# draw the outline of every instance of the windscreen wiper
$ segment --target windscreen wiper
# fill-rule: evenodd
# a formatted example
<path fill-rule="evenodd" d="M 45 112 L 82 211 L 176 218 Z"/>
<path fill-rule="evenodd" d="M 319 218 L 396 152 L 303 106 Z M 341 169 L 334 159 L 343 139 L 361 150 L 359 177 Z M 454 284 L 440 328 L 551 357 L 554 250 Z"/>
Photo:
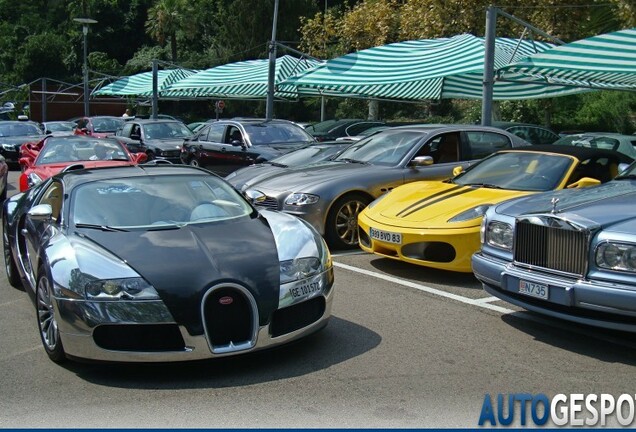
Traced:
<path fill-rule="evenodd" d="M 285 168 L 289 168 L 287 167 L 289 166 L 281 163 L 270 161 L 265 161 L 264 163 L 271 165 L 275 167 Z"/>
<path fill-rule="evenodd" d="M 94 229 L 111 232 L 128 232 L 128 230 L 121 228 L 113 227 L 105 225 L 96 224 L 80 223 L 79 223 L 74 225 L 76 226 L 74 227 L 79 228 Z"/>
<path fill-rule="evenodd" d="M 466 186 L 471 186 L 487 188 L 498 189 L 502 189 L 502 187 L 494 184 L 484 183 L 469 183 L 465 184 L 462 185 Z"/>
<path fill-rule="evenodd" d="M 343 161 L 350 163 L 362 164 L 366 165 L 369 164 L 368 162 L 357 160 L 349 158 L 341 158 L 343 159 L 338 159 L 336 160 Z"/>

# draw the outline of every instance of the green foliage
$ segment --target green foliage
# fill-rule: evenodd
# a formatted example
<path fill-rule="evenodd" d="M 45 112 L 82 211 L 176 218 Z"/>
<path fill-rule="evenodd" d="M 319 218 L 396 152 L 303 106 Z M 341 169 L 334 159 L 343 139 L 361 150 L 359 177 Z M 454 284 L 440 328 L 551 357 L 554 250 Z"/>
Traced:
<path fill-rule="evenodd" d="M 30 82 L 44 76 L 51 78 L 62 79 L 66 78 L 69 72 L 63 61 L 63 54 L 70 50 L 68 42 L 63 36 L 50 33 L 43 33 L 35 35 L 28 36 L 25 41 L 21 46 L 15 64 L 15 71 L 17 75 L 23 78 L 26 82 Z"/>

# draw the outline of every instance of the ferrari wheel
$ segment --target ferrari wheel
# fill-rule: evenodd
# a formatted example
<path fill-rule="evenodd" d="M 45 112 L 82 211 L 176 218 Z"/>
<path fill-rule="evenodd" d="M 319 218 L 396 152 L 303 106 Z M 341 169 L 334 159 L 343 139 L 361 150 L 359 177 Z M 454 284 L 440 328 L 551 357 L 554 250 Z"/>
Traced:
<path fill-rule="evenodd" d="M 65 353 L 63 348 L 52 299 L 52 284 L 42 266 L 39 271 L 39 275 L 36 292 L 36 310 L 39 330 L 44 349 L 51 360 L 55 362 L 63 362 L 66 358 Z"/>
<path fill-rule="evenodd" d="M 358 231 L 358 214 L 372 201 L 367 197 L 361 194 L 350 194 L 342 197 L 337 200 L 332 207 L 327 218 L 327 222 L 325 228 L 325 236 L 328 243 L 331 247 L 338 249 L 349 249 L 357 247 L 359 242 Z"/>
<path fill-rule="evenodd" d="M 23 288 L 18 271 L 13 254 L 10 247 L 9 240 L 8 231 L 8 227 L 5 219 L 3 219 L 3 244 L 4 256 L 5 270 L 7 278 L 11 286 L 15 288 L 23 289 Z"/>

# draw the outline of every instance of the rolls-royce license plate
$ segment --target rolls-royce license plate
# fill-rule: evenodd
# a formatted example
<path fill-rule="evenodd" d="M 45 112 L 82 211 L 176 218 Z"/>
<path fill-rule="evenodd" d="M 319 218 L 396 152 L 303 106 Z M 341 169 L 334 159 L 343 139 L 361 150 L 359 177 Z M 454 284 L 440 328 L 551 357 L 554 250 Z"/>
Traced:
<path fill-rule="evenodd" d="M 549 293 L 549 289 L 548 285 L 542 284 L 537 283 L 528 281 L 520 280 L 519 283 L 519 293 L 534 297 L 541 298 L 547 300 Z"/>

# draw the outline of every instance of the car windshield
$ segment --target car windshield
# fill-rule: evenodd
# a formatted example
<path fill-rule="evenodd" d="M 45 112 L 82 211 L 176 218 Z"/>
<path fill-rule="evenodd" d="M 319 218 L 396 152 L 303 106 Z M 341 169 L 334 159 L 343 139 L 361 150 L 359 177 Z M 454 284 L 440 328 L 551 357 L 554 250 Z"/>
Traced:
<path fill-rule="evenodd" d="M 92 123 L 94 132 L 102 133 L 105 132 L 115 132 L 119 129 L 123 127 L 125 121 L 123 119 L 113 118 L 93 118 Z"/>
<path fill-rule="evenodd" d="M 578 135 L 570 135 L 562 138 L 553 143 L 556 145 L 572 145 L 593 148 L 597 148 L 613 150 L 618 150 L 620 144 L 619 140 L 612 137 L 606 136 Z"/>
<path fill-rule="evenodd" d="M 404 158 L 425 135 L 422 131 L 392 131 L 390 132 L 381 132 L 367 139 L 353 145 L 344 151 L 337 157 L 333 160 L 340 161 L 350 162 L 354 161 L 378 165 L 394 166 L 400 163 Z"/>
<path fill-rule="evenodd" d="M 252 207 L 230 186 L 221 179 L 210 175 L 172 175 L 166 176 L 151 175 L 147 176 L 102 180 L 83 184 L 74 189 L 71 200 L 70 217 L 75 227 L 82 227 L 109 230 L 106 228 L 154 230 L 177 229 L 192 224 L 216 223 L 251 215 L 253 211 Z"/>
<path fill-rule="evenodd" d="M 161 122 L 157 123 L 154 123 L 143 125 L 145 139 L 182 139 L 193 135 L 192 131 L 183 124 L 178 122 Z"/>
<path fill-rule="evenodd" d="M 2 124 L 0 121 L 0 137 L 20 136 L 35 135 L 40 135 L 41 133 L 40 129 L 36 126 L 32 124 L 24 123 L 16 123 Z"/>
<path fill-rule="evenodd" d="M 315 142 L 314 138 L 301 127 L 291 123 L 256 123 L 252 124 L 243 124 L 250 141 L 254 145 L 260 145 L 286 143 Z"/>
<path fill-rule="evenodd" d="M 546 191 L 555 189 L 563 179 L 574 160 L 568 156 L 562 155 L 533 152 L 502 152 L 492 156 L 475 165 L 462 174 L 453 179 L 453 183 L 461 185 L 467 185 L 525 191 Z"/>
<path fill-rule="evenodd" d="M 75 126 L 72 122 L 51 122 L 45 124 L 46 130 L 52 132 L 69 132 L 73 130 Z"/>
<path fill-rule="evenodd" d="M 38 165 L 54 163 L 64 163 L 82 161 L 115 160 L 129 161 L 130 159 L 122 146 L 117 141 L 109 139 L 98 139 L 88 137 L 84 139 L 79 138 L 49 137 L 45 142 L 34 164 Z"/>

